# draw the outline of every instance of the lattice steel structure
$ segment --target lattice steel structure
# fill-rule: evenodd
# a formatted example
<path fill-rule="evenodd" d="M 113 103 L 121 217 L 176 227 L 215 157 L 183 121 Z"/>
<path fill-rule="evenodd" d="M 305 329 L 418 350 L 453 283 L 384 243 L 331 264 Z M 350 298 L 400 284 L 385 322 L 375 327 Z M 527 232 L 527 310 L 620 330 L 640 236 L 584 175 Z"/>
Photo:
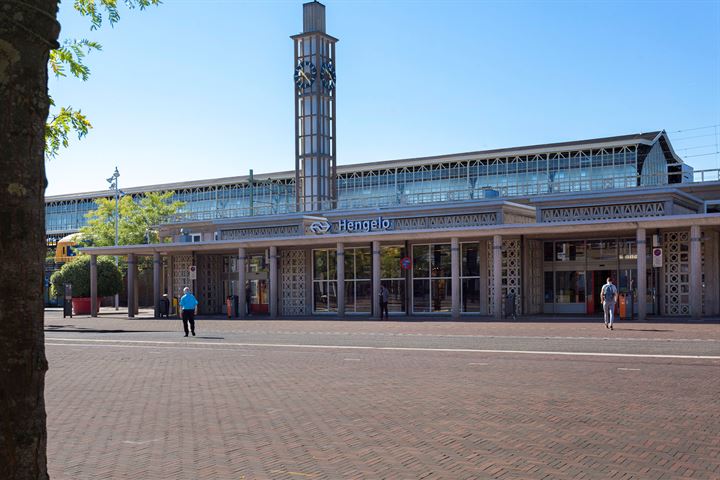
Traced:
<path fill-rule="evenodd" d="M 280 295 L 281 293 L 281 313 L 288 316 L 299 315 L 306 315 L 308 307 L 305 294 L 305 277 L 306 273 L 305 254 L 305 250 L 282 250 L 280 258 L 281 284 Z"/>
<path fill-rule="evenodd" d="M 325 6 L 317 2 L 303 4 L 303 33 L 290 37 L 294 40 L 295 118 L 295 155 L 297 206 L 299 211 L 315 211 L 334 208 L 336 197 L 336 165 L 335 142 L 336 136 L 335 45 L 337 39 L 325 34 Z"/>
<path fill-rule="evenodd" d="M 521 290 L 522 286 L 521 277 L 521 245 L 519 239 L 502 240 L 502 267 L 501 294 L 503 299 L 510 294 L 514 295 L 515 303 L 515 310 L 517 314 L 522 314 Z M 494 281 L 493 260 L 494 251 L 492 241 L 487 241 L 488 289 L 488 309 L 490 314 L 494 313 L 493 299 L 495 295 Z M 506 314 L 505 309 L 505 303 L 503 300 L 502 306 L 504 315 Z"/>

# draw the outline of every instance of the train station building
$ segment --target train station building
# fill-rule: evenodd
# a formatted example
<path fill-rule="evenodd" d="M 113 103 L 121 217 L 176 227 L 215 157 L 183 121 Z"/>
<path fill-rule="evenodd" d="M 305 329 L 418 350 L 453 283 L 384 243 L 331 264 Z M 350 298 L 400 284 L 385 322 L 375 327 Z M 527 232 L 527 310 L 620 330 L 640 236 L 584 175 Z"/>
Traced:
<path fill-rule="evenodd" d="M 378 318 L 380 285 L 388 287 L 390 316 L 439 316 L 467 320 L 498 319 L 512 312 L 518 315 L 589 315 L 601 313 L 600 288 L 610 276 L 636 319 L 652 316 L 715 318 L 720 317 L 720 180 L 717 170 L 695 171 L 678 156 L 664 131 L 472 152 L 349 165 L 336 165 L 336 39 L 325 32 L 324 6 L 315 1 L 304 5 L 303 32 L 292 37 L 295 52 L 294 89 L 288 100 L 295 102 L 295 169 L 284 172 L 151 186 L 125 190 L 136 197 L 150 191 L 174 191 L 174 199 L 186 202 L 179 214 L 157 228 L 167 243 L 87 248 L 93 263 L 98 255 L 123 255 L 129 260 L 128 282 L 131 287 L 136 277 L 137 257 L 153 256 L 155 310 L 163 293 L 178 297 L 187 285 L 198 295 L 200 314 L 225 314 L 227 296 L 237 299 L 236 317 L 267 315 L 272 318 L 322 317 Z M 56 236 L 79 228 L 83 211 L 107 191 L 46 198 L 48 231 Z M 128 288 L 128 305 L 134 305 L 134 288 Z"/>

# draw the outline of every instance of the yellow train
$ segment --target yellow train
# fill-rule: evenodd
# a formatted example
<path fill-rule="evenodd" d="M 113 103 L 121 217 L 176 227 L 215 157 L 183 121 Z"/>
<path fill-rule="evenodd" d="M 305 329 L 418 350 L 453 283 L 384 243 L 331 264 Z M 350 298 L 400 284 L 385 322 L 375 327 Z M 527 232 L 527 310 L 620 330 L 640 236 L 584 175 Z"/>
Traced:
<path fill-rule="evenodd" d="M 77 241 L 81 235 L 77 233 L 73 233 L 64 237 L 57 242 L 54 259 L 56 263 L 65 263 L 74 260 L 77 255 L 76 246 L 77 248 Z"/>

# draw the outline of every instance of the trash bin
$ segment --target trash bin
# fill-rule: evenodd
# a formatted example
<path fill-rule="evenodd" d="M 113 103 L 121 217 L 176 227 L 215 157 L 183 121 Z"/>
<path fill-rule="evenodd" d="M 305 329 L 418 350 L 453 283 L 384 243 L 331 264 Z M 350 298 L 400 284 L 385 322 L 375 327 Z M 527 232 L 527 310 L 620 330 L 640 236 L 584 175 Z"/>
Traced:
<path fill-rule="evenodd" d="M 164 316 L 169 319 L 170 307 L 170 302 L 168 297 L 165 293 L 161 298 L 159 304 L 159 314 L 161 318 Z"/>
<path fill-rule="evenodd" d="M 505 318 L 511 318 L 516 321 L 515 294 L 510 293 L 505 296 Z"/>
<path fill-rule="evenodd" d="M 632 319 L 634 313 L 633 302 L 633 296 L 631 292 L 619 294 L 618 306 L 619 308 L 619 318 L 624 320 L 628 320 Z"/>
<path fill-rule="evenodd" d="M 64 285 L 63 310 L 63 318 L 70 317 L 71 319 L 73 315 L 72 306 L 72 284 L 68 283 Z"/>

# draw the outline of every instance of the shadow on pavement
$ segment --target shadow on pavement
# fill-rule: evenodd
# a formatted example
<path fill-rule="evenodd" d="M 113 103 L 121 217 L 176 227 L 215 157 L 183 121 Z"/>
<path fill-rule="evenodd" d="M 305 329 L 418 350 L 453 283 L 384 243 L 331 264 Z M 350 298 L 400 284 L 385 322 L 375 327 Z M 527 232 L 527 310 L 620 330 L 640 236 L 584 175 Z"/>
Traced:
<path fill-rule="evenodd" d="M 649 329 L 629 328 L 616 328 L 616 330 L 630 331 L 647 332 L 672 332 L 675 330 L 665 329 Z"/>
<path fill-rule="evenodd" d="M 116 329 L 112 330 L 81 327 L 77 327 L 73 325 L 45 325 L 45 332 L 64 332 L 87 333 L 162 333 L 167 331 L 136 330 L 130 330 Z"/>

